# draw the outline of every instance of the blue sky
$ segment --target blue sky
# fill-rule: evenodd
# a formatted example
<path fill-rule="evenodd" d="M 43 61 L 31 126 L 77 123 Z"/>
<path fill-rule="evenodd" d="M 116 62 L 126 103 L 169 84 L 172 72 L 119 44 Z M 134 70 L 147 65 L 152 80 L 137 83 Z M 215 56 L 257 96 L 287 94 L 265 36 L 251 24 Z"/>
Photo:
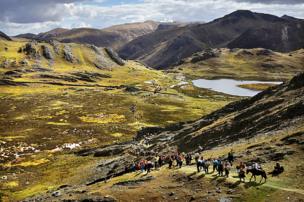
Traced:
<path fill-rule="evenodd" d="M 85 27 L 102 28 L 118 24 L 133 22 L 139 22 L 148 20 L 161 21 L 200 22 L 207 22 L 237 10 L 244 9 L 281 16 L 285 14 L 300 18 L 304 18 L 304 0 L 0 0 L 0 30 L 10 35 L 16 35 L 22 33 L 38 33 L 48 31 L 57 27 L 70 28 Z"/>

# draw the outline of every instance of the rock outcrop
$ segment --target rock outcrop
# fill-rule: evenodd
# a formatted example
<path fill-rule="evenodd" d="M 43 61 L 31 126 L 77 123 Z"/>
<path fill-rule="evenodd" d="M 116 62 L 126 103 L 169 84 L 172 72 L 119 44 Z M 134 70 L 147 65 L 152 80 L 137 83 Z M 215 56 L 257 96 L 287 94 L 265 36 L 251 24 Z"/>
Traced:
<path fill-rule="evenodd" d="M 71 63 L 76 63 L 78 62 L 77 57 L 76 59 L 74 55 L 73 55 L 71 47 L 69 45 L 65 45 L 63 49 L 63 53 L 64 57 L 65 60 Z"/>
<path fill-rule="evenodd" d="M 53 56 L 49 48 L 50 47 L 48 47 L 44 45 L 41 46 L 42 50 L 42 54 L 46 59 L 51 60 L 53 59 Z"/>
<path fill-rule="evenodd" d="M 119 65 L 122 66 L 126 63 L 125 62 L 122 58 L 121 59 L 118 55 L 113 49 L 109 48 L 105 48 L 105 50 L 110 58 Z"/>

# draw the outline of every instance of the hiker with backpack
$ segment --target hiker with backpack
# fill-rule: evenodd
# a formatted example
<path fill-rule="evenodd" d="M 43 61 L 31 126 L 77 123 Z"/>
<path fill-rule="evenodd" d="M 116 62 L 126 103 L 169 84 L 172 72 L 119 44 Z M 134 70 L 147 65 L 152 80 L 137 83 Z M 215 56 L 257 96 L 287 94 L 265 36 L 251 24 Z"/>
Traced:
<path fill-rule="evenodd" d="M 228 162 L 230 163 L 231 167 L 234 160 L 234 156 L 232 148 L 231 150 L 228 154 Z"/>
<path fill-rule="evenodd" d="M 237 166 L 236 167 L 238 175 L 240 182 L 243 182 L 241 181 L 245 182 L 245 176 L 246 178 L 245 173 L 245 169 L 246 167 L 244 163 L 243 162 L 239 162 L 241 163 Z"/>
<path fill-rule="evenodd" d="M 186 158 L 185 156 L 186 164 L 186 165 L 190 165 L 192 160 L 192 156 L 191 153 L 187 153 Z"/>
<path fill-rule="evenodd" d="M 212 160 L 213 166 L 213 173 L 216 171 L 218 171 L 218 162 L 219 164 L 218 159 L 214 159 Z"/>
<path fill-rule="evenodd" d="M 183 163 L 183 156 L 184 155 L 180 154 L 176 156 L 177 167 L 181 168 Z"/>
<path fill-rule="evenodd" d="M 218 176 L 223 176 L 224 168 L 224 166 L 221 160 L 218 160 Z"/>
<path fill-rule="evenodd" d="M 167 158 L 169 166 L 169 169 L 171 169 L 173 164 L 173 158 L 170 154 Z"/>
<path fill-rule="evenodd" d="M 224 165 L 225 177 L 227 177 L 228 179 L 230 171 L 231 167 L 231 163 L 230 165 L 229 161 L 226 161 Z"/>

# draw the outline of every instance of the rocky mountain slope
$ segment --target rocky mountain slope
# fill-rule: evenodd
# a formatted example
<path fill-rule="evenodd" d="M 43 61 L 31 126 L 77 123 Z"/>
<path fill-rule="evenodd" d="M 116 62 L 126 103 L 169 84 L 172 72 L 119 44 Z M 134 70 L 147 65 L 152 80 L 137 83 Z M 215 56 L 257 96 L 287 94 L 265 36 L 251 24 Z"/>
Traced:
<path fill-rule="evenodd" d="M 101 47 L 110 47 L 116 49 L 121 47 L 128 42 L 138 37 L 152 32 L 156 30 L 159 24 L 158 22 L 150 21 L 139 23 L 133 23 L 118 25 L 103 29 L 82 28 L 68 29 L 59 28 L 43 33 L 37 35 L 29 34 L 22 34 L 15 37 L 18 37 L 31 39 L 42 40 L 46 40 L 55 39 L 61 42 L 70 43 L 72 42 L 77 43 L 86 43 Z"/>
<path fill-rule="evenodd" d="M 0 31 L 0 39 L 2 39 L 6 40 L 11 41 L 12 39 L 4 33 Z"/>
<path fill-rule="evenodd" d="M 271 15 L 253 12 L 244 10 L 240 10 L 208 23 L 202 24 L 193 24 L 183 27 L 175 28 L 168 30 L 161 30 L 145 35 L 134 40 L 122 47 L 119 52 L 123 58 L 134 59 L 140 60 L 148 65 L 158 69 L 163 69 L 179 63 L 183 58 L 191 56 L 194 53 L 206 49 L 207 47 L 216 48 L 222 47 L 237 48 L 264 48 L 271 49 L 275 51 L 287 52 L 303 48 L 304 20 L 287 17 L 279 17 Z"/>

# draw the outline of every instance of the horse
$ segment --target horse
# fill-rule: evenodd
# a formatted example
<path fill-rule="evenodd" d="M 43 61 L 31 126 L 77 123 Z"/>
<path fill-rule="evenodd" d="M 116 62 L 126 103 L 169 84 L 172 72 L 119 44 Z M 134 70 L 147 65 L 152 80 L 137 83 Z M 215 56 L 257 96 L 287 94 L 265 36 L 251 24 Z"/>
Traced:
<path fill-rule="evenodd" d="M 256 176 L 261 176 L 260 184 L 264 178 L 265 182 L 266 182 L 267 178 L 267 175 L 265 171 L 264 170 L 260 170 L 254 169 L 249 167 L 248 169 L 247 167 L 246 174 L 248 174 L 250 172 L 252 175 L 250 179 L 250 183 L 252 179 L 253 176 L 255 181 L 256 181 Z"/>

